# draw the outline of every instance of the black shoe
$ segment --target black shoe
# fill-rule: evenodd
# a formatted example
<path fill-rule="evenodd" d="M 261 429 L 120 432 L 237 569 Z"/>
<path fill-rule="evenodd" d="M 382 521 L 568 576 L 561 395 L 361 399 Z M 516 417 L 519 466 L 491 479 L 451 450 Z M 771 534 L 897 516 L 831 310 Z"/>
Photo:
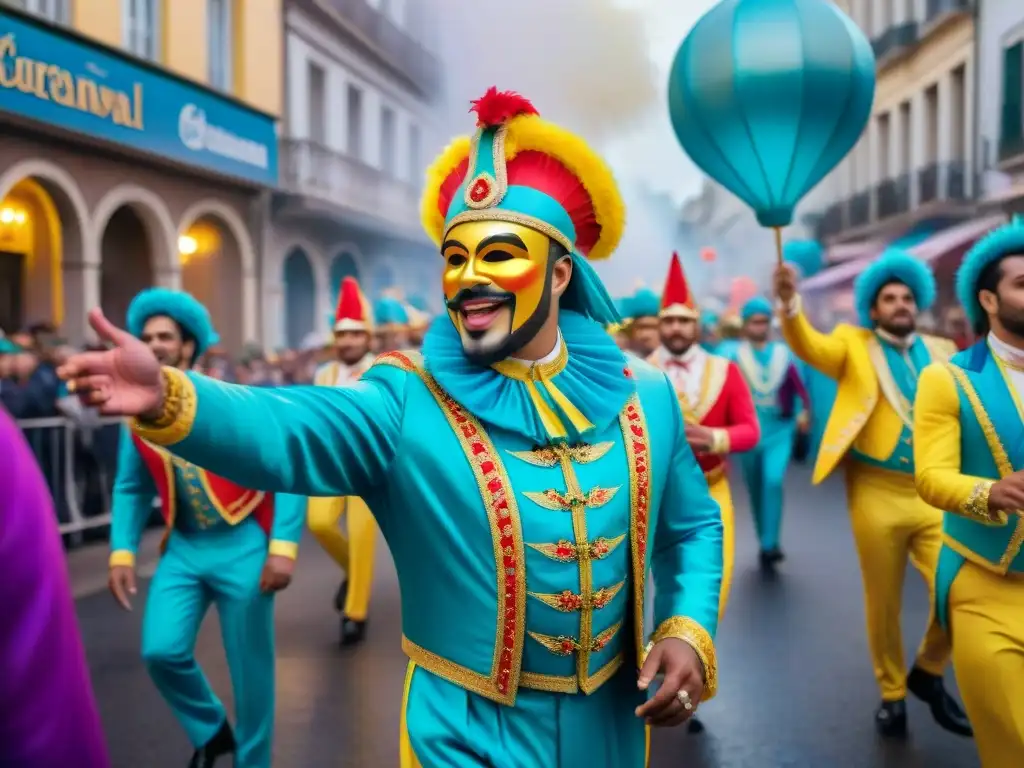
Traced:
<path fill-rule="evenodd" d="M 901 699 L 896 701 L 883 701 L 875 714 L 875 722 L 878 732 L 884 737 L 890 738 L 897 737 L 905 737 L 907 733 L 907 718 L 905 701 Z"/>
<path fill-rule="evenodd" d="M 705 726 L 696 716 L 692 716 L 687 722 L 687 731 L 691 734 L 699 734 L 705 732 Z"/>
<path fill-rule="evenodd" d="M 361 643 L 365 638 L 367 622 L 350 619 L 346 617 L 342 617 L 340 635 L 340 645 L 343 647 L 355 645 Z"/>
<path fill-rule="evenodd" d="M 942 677 L 931 674 L 915 666 L 908 675 L 907 684 L 909 691 L 916 697 L 928 705 L 933 718 L 938 725 L 949 732 L 968 737 L 973 736 L 973 730 L 964 711 L 952 696 L 946 691 Z"/>
<path fill-rule="evenodd" d="M 232 730 L 226 720 L 217 733 L 204 745 L 195 751 L 189 764 L 189 768 L 214 768 L 217 759 L 222 756 L 235 753 L 236 746 Z"/>
<path fill-rule="evenodd" d="M 781 563 L 786 559 L 785 555 L 779 547 L 775 547 L 765 552 L 766 557 L 773 563 Z"/>
<path fill-rule="evenodd" d="M 777 561 L 770 552 L 762 550 L 759 556 L 760 569 L 765 576 L 774 576 L 776 573 L 776 563 Z"/>
<path fill-rule="evenodd" d="M 343 613 L 345 604 L 347 599 L 347 594 L 348 586 L 347 579 L 344 579 L 341 583 L 334 598 L 334 604 L 335 610 L 339 613 Z"/>

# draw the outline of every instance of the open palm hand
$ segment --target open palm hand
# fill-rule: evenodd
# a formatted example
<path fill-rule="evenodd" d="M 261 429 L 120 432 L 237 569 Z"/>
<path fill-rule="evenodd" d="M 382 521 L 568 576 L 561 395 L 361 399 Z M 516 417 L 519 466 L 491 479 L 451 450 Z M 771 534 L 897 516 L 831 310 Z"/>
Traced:
<path fill-rule="evenodd" d="M 109 350 L 94 352 L 86 352 L 73 355 L 57 372 L 67 383 L 69 391 L 77 395 L 85 405 L 98 408 L 102 414 L 116 416 L 151 416 L 159 413 L 163 403 L 163 388 L 160 363 L 145 343 L 109 322 L 98 308 L 89 313 L 89 323 L 101 339 L 112 346 Z"/>

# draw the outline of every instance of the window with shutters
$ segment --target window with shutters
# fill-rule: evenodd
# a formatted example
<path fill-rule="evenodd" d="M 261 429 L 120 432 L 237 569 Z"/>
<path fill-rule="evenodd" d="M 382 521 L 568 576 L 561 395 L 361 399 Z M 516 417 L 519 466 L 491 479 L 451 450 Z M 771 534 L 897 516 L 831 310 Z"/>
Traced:
<path fill-rule="evenodd" d="M 1004 49 L 1002 105 L 1000 143 L 1000 157 L 1004 158 L 1024 151 L 1024 87 L 1024 41 L 1020 41 Z"/>
<path fill-rule="evenodd" d="M 212 87 L 228 92 L 233 91 L 233 15 L 232 0 L 207 0 L 208 52 L 208 73 L 209 83 Z"/>
<path fill-rule="evenodd" d="M 158 61 L 160 54 L 159 37 L 161 4 L 159 0 L 122 0 L 123 26 L 123 44 L 126 49 L 137 56 L 154 61 Z"/>

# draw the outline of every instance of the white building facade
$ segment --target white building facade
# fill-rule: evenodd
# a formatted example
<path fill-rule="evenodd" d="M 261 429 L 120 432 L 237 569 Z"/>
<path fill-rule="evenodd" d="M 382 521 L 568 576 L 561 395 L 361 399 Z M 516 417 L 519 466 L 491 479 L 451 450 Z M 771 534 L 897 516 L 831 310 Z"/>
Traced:
<path fill-rule="evenodd" d="M 398 288 L 411 298 L 436 273 L 436 254 L 420 228 L 419 199 L 424 170 L 440 146 L 434 105 L 439 101 L 440 67 L 431 47 L 430 0 L 290 0 L 285 8 L 285 114 L 281 147 L 281 192 L 274 195 L 265 244 L 266 274 L 279 278 L 266 281 L 266 339 L 273 345 L 296 346 L 312 332 L 328 331 L 328 322 L 342 277 L 353 274 L 371 299 L 388 289 Z"/>

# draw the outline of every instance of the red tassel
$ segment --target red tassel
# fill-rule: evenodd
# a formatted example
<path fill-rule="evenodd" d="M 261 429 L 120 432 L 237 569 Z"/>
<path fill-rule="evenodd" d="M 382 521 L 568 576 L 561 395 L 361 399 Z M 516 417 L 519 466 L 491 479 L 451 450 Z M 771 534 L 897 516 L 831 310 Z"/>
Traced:
<path fill-rule="evenodd" d="M 539 113 L 529 100 L 514 91 L 505 91 L 499 92 L 496 87 L 491 86 L 482 97 L 471 102 L 470 112 L 475 112 L 478 118 L 477 127 L 491 127 L 498 126 L 519 115 L 538 115 Z"/>

